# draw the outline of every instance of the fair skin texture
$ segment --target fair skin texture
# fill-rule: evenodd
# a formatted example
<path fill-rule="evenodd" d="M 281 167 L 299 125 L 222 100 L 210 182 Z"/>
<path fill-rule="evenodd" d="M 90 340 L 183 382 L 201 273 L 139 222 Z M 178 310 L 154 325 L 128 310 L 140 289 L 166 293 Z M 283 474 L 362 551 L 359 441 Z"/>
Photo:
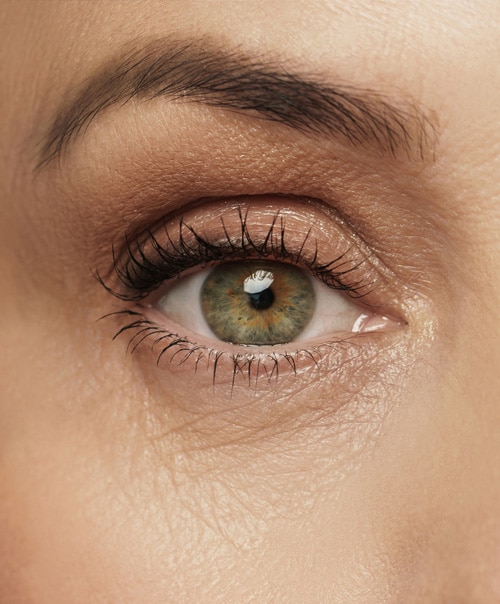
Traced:
<path fill-rule="evenodd" d="M 500 103 L 500 5 L 494 0 L 455 2 L 305 0 L 129 1 L 4 0 L 0 9 L 2 84 L 0 134 L 0 268 L 1 274 L 0 451 L 0 601 L 11 603 L 121 602 L 230 603 L 250 602 L 331 603 L 493 602 L 500 600 L 500 331 L 497 311 L 500 306 Z M 180 297 L 179 316 L 158 301 L 168 290 L 164 282 L 141 300 L 118 300 L 95 279 L 97 272 L 109 288 L 121 291 L 111 253 L 149 228 L 166 241 L 162 220 L 168 217 L 171 238 L 178 235 L 180 218 L 206 237 L 221 238 L 221 215 L 234 242 L 241 231 L 237 209 L 248 213 L 251 240 L 262 241 L 276 216 L 287 215 L 286 245 L 320 250 L 322 263 L 344 254 L 353 281 L 365 283 L 366 298 L 327 288 L 329 310 L 346 304 L 351 314 L 340 322 L 333 311 L 312 335 L 271 348 L 236 346 L 201 331 L 184 312 L 194 304 Z M 192 43 L 298 75 L 306 81 L 353 92 L 380 113 L 382 98 L 403 118 L 411 144 L 391 154 L 381 133 L 355 145 L 340 133 L 303 130 L 244 111 L 184 98 L 133 98 L 106 106 L 66 144 L 57 158 L 39 156 L 56 115 L 73 103 L 93 74 L 152 43 L 163 49 Z M 118 309 L 136 312 L 167 334 L 169 328 L 202 348 L 182 364 L 174 346 L 156 363 L 161 346 L 147 338 L 131 355 L 132 330 L 111 338 L 135 318 L 101 317 Z M 365 313 L 374 328 L 353 332 L 351 319 Z M 242 372 L 234 369 L 233 354 L 243 354 Z M 206 349 L 223 352 L 214 374 L 214 357 Z"/>

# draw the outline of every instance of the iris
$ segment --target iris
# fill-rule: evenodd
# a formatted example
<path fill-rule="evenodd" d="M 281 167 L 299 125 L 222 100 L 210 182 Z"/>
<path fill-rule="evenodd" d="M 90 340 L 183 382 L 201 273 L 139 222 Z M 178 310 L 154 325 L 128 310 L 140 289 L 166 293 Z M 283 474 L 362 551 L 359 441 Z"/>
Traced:
<path fill-rule="evenodd" d="M 275 262 L 234 262 L 220 265 L 213 269 L 204 281 L 201 291 L 201 304 L 205 318 L 211 330 L 220 339 L 234 344 L 253 345 L 271 345 L 288 343 L 296 339 L 309 323 L 315 308 L 315 300 L 314 289 L 308 275 L 301 269 L 293 265 Z"/>

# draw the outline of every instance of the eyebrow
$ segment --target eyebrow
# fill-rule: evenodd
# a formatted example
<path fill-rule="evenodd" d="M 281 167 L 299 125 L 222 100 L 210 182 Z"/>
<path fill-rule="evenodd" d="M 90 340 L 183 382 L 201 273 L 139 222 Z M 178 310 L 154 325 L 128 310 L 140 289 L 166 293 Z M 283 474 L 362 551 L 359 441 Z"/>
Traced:
<path fill-rule="evenodd" d="M 228 110 L 279 123 L 304 133 L 339 137 L 354 145 L 369 144 L 395 158 L 401 151 L 409 158 L 418 157 L 424 159 L 432 145 L 436 130 L 424 111 L 409 100 L 390 101 L 383 93 L 344 84 L 333 85 L 321 78 L 289 70 L 284 62 L 250 56 L 236 49 L 225 49 L 206 39 L 187 42 L 168 40 L 156 41 L 109 60 L 79 86 L 75 95 L 57 110 L 40 144 L 38 167 L 42 167 L 63 156 L 70 144 L 83 134 L 97 116 L 113 105 L 125 104 L 133 99 L 151 99 L 162 96 L 174 101 L 184 100 Z"/>

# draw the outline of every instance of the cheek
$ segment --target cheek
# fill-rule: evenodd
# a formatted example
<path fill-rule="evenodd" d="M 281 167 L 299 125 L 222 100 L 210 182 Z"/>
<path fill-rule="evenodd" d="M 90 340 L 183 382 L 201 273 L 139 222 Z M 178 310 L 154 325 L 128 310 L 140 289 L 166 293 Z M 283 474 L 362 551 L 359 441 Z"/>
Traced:
<path fill-rule="evenodd" d="M 134 447 L 145 450 L 145 444 L 140 442 L 129 432 L 133 446 L 126 446 L 108 424 L 96 438 L 85 425 L 87 418 L 80 415 L 75 421 L 52 416 L 46 421 L 35 413 L 24 422 L 21 435 L 3 447 L 0 474 L 2 493 L 0 500 L 0 568 L 0 601 L 9 601 L 15 593 L 19 602 L 56 603 L 95 601 L 97 594 L 106 601 L 163 601 L 160 596 L 166 591 L 167 568 L 172 564 L 175 552 L 183 551 L 189 545 L 177 531 L 169 532 L 158 508 L 168 503 L 172 517 L 179 517 L 175 499 L 162 497 L 150 487 L 155 483 L 152 468 L 132 461 Z M 110 399 L 95 400 L 91 404 L 113 404 L 117 402 Z"/>
<path fill-rule="evenodd" d="M 2 369 L 2 384 L 0 437 L 0 601 L 55 603 L 95 601 L 96 593 L 109 601 L 125 601 L 138 589 L 137 597 L 130 601 L 149 601 L 147 588 L 141 593 L 143 584 L 139 575 L 148 564 L 145 551 L 140 552 L 153 529 L 140 521 L 141 496 L 133 490 L 128 496 L 124 477 L 113 469 L 111 458 L 123 462 L 123 472 L 128 472 L 132 443 L 143 447 L 134 437 L 134 427 L 125 407 L 122 416 L 112 413 L 120 408 L 118 375 L 109 362 L 96 351 L 96 338 L 90 326 L 88 335 L 79 329 L 79 318 L 69 320 L 62 309 L 48 305 L 18 319 L 16 308 L 10 315 L 14 320 L 3 329 L 4 343 L 9 352 Z M 121 437 L 124 433 L 130 440 L 128 448 Z M 99 378 L 99 365 L 107 378 Z"/>

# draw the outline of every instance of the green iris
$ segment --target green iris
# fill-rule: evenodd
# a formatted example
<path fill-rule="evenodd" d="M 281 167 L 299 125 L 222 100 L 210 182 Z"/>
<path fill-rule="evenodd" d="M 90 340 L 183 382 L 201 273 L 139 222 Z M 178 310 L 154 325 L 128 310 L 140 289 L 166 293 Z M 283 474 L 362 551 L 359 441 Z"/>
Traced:
<path fill-rule="evenodd" d="M 236 344 L 257 345 L 270 345 L 287 343 L 294 340 L 304 329 L 312 316 L 315 306 L 315 298 L 311 281 L 303 271 L 293 265 L 271 262 L 226 263 L 213 269 L 203 284 L 201 294 L 202 307 L 208 324 L 215 335 L 222 340 Z"/>

